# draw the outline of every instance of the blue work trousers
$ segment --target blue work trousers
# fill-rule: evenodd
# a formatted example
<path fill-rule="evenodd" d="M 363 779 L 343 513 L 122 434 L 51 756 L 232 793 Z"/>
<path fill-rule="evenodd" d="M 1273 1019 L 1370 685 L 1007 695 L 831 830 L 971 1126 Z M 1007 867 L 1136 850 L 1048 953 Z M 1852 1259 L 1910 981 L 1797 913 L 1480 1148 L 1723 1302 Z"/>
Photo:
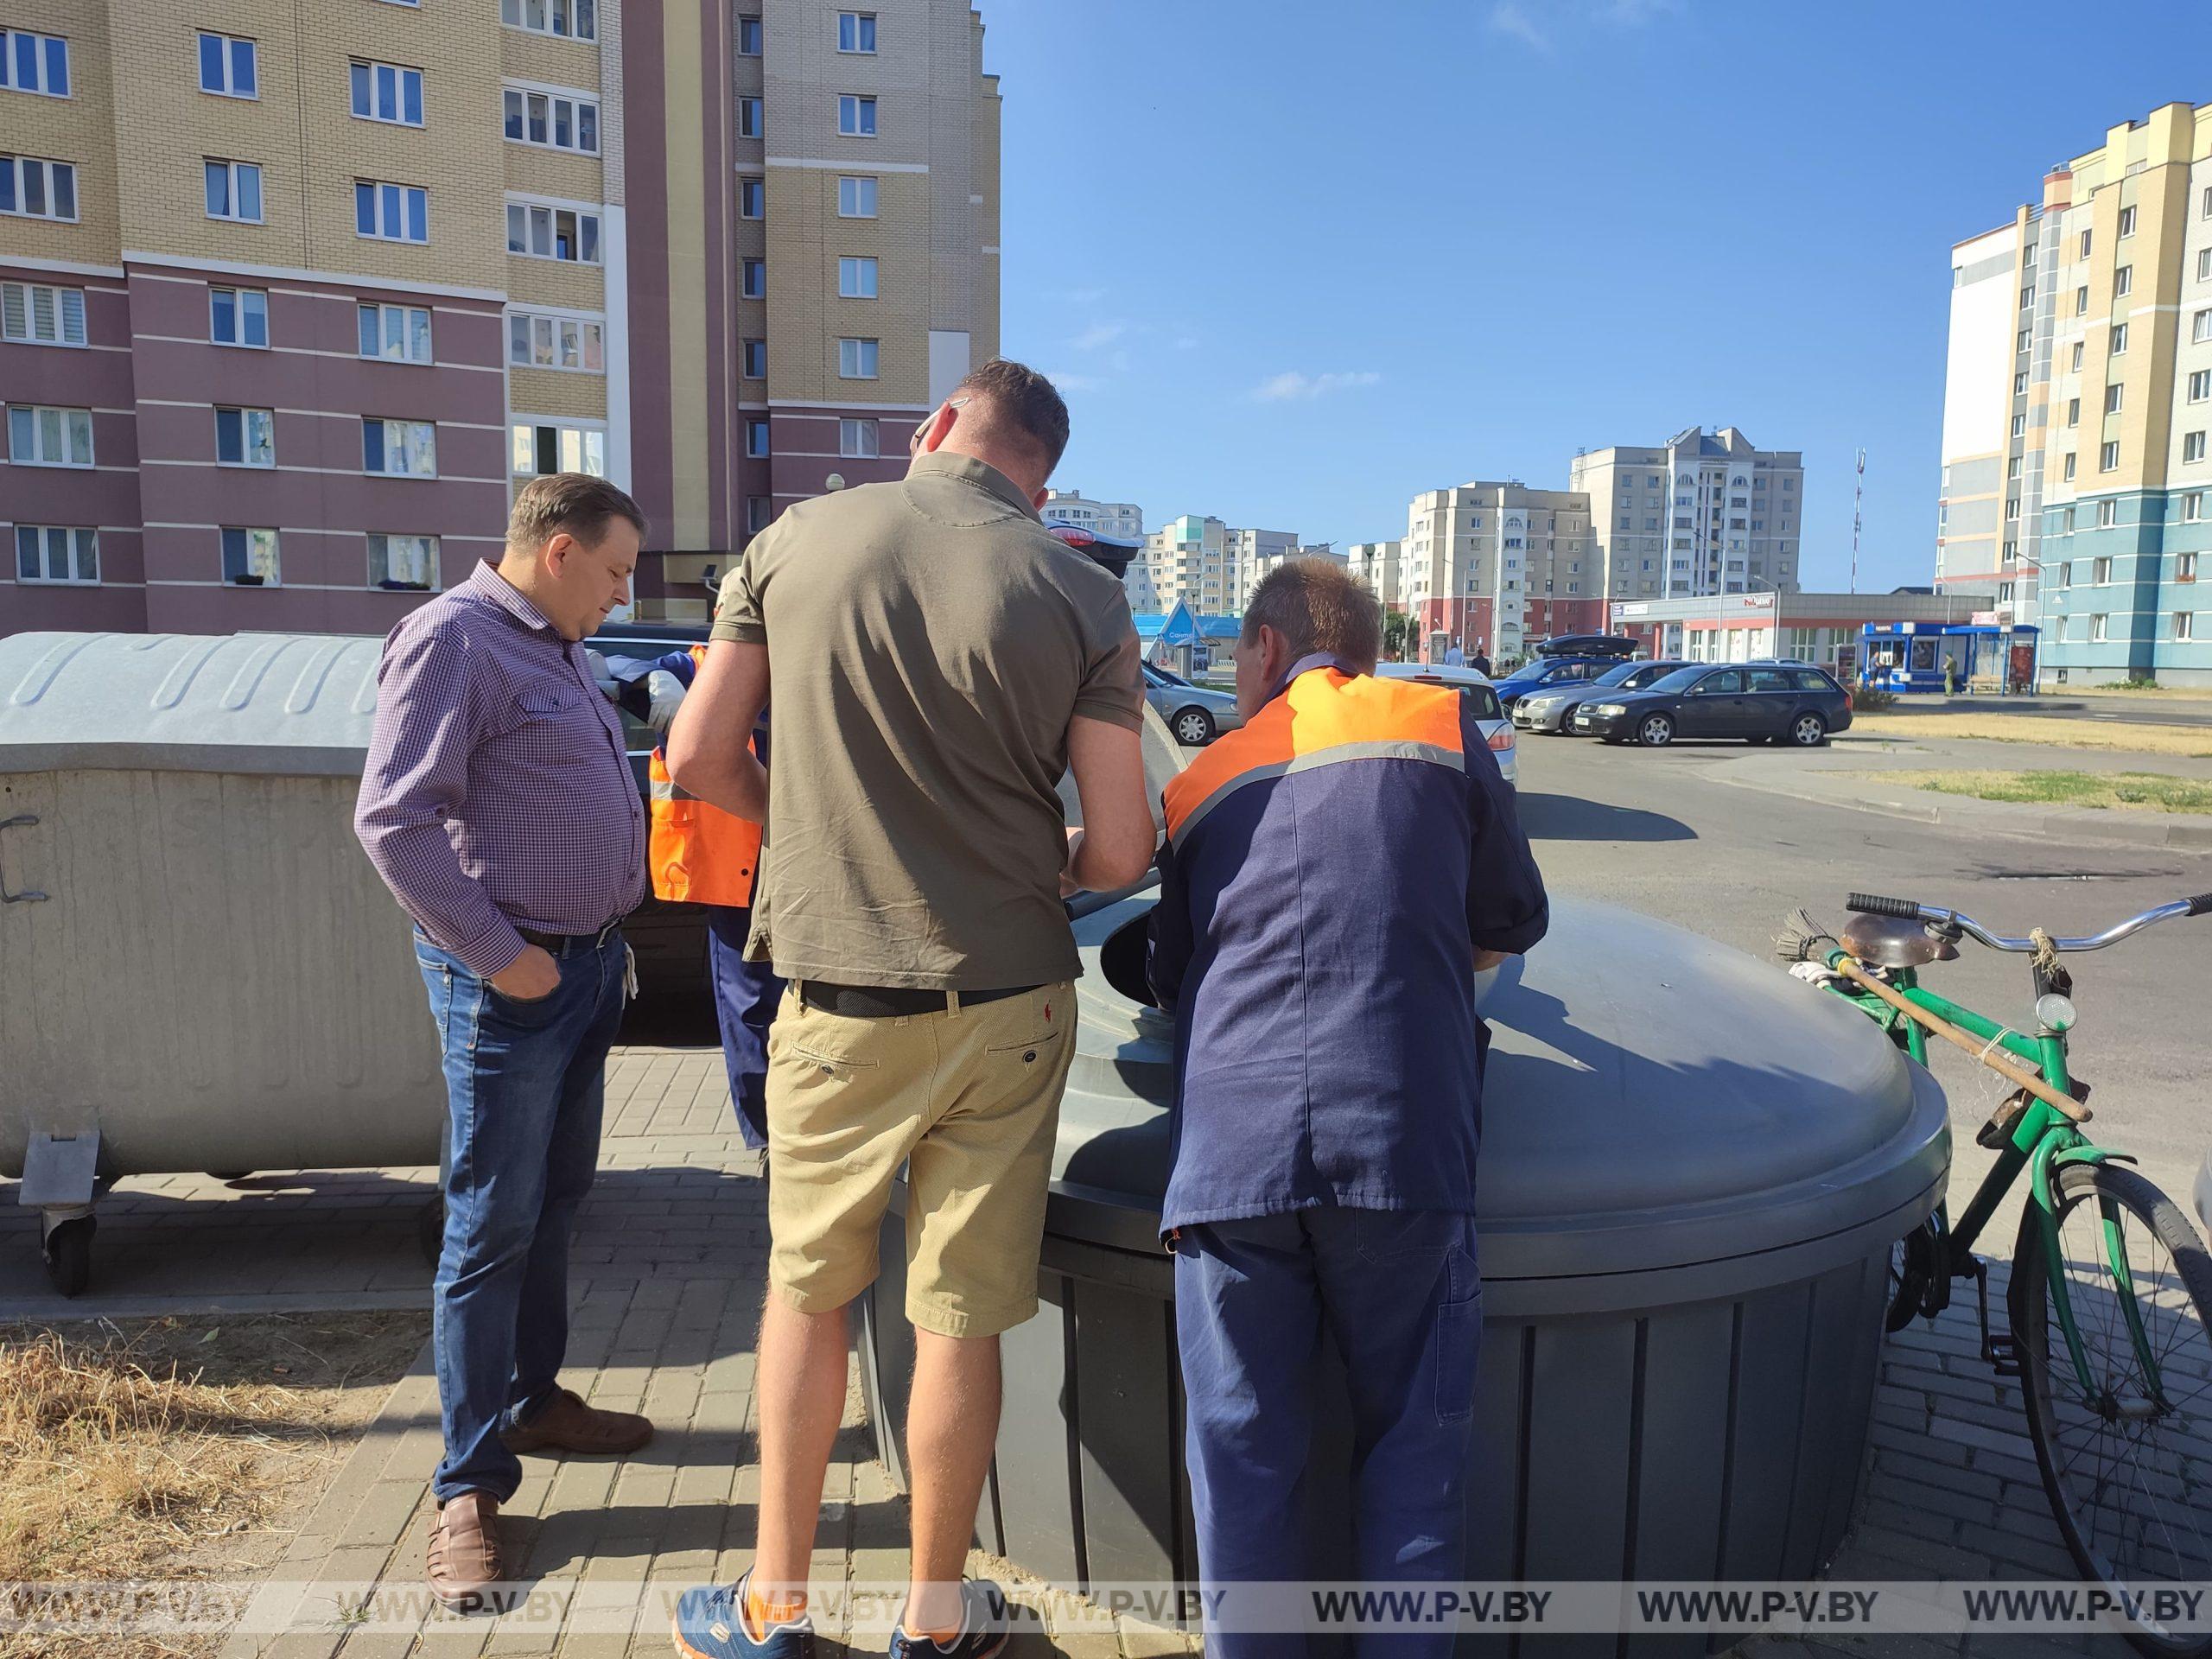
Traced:
<path fill-rule="evenodd" d="M 750 925 L 750 907 L 707 906 L 709 966 L 731 1098 L 743 1145 L 757 1151 L 766 1147 L 765 1090 L 767 1034 L 785 987 L 767 961 L 747 961 L 744 952 Z"/>

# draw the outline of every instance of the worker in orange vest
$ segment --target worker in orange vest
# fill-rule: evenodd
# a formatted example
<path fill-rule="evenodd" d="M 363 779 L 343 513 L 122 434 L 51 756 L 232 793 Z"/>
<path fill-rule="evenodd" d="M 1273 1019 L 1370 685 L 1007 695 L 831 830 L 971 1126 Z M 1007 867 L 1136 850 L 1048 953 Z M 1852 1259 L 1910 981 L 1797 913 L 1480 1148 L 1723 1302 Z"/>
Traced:
<path fill-rule="evenodd" d="M 752 899 L 762 844 L 761 827 L 685 794 L 670 778 L 662 748 L 656 746 L 649 761 L 650 872 L 654 895 L 664 901 L 698 903 L 706 908 L 709 967 L 732 1101 L 744 1145 L 758 1150 L 766 1146 L 765 1095 L 767 1037 L 785 984 L 766 962 L 745 958 Z M 692 680 L 706 648 L 698 645 L 652 659 L 609 658 L 617 702 L 664 734 Z M 752 738 L 754 752 L 765 766 L 769 757 L 766 714 Z"/>

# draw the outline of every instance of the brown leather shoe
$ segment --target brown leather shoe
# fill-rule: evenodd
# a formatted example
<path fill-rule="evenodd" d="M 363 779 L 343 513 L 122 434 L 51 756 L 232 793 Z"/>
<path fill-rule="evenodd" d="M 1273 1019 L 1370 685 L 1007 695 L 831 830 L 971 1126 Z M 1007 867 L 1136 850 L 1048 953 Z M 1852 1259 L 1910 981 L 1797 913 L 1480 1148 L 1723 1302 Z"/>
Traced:
<path fill-rule="evenodd" d="M 481 1491 L 461 1493 L 442 1504 L 432 1529 L 428 1550 L 428 1580 L 434 1595 L 448 1611 L 464 1614 L 501 1611 L 508 1592 L 506 1564 L 501 1554 L 497 1529 L 498 1499 Z"/>
<path fill-rule="evenodd" d="M 620 1455 L 635 1451 L 647 1444 L 654 1433 L 652 1423 L 642 1415 L 589 1408 L 574 1391 L 562 1389 L 526 1424 L 501 1432 L 502 1443 L 516 1454 L 546 1452 Z"/>

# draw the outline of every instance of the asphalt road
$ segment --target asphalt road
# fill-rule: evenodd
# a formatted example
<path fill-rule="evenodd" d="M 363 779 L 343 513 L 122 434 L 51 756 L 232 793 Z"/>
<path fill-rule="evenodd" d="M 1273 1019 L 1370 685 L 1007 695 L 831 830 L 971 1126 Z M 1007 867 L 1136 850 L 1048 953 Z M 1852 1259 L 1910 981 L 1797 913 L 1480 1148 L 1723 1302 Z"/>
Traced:
<path fill-rule="evenodd" d="M 1993 711 L 2044 715 L 2054 718 L 2192 728 L 2212 727 L 2212 697 L 2103 696 L 2069 698 L 2062 691 L 2042 696 L 1973 697 L 1915 695 L 1903 697 L 1885 715 L 1909 716 L 1919 713 L 1988 713 Z"/>
<path fill-rule="evenodd" d="M 1624 905 L 1765 957 L 1784 915 L 1801 904 L 1834 931 L 1848 920 L 1845 894 L 1862 889 L 1962 909 L 2000 933 L 2022 934 L 2038 923 L 2060 934 L 2086 935 L 2165 900 L 2212 889 L 2212 856 L 1970 837 L 1955 829 L 1876 816 L 1727 785 L 1707 776 L 1715 760 L 1741 760 L 1783 776 L 1808 757 L 1789 750 L 1682 743 L 1657 751 L 1522 734 L 1521 808 L 1548 883 L 1557 889 Z M 2187 1207 L 2193 1174 L 2212 1139 L 2212 1029 L 2203 1017 L 2212 951 L 2212 916 L 2164 924 L 2107 951 L 2072 959 L 2080 1020 L 2072 1051 L 2075 1072 L 2093 1084 L 2094 1132 L 2107 1143 L 2139 1154 L 2143 1172 Z M 1999 1020 L 2029 1021 L 2031 997 L 2025 957 L 2001 955 L 1965 942 L 1961 959 L 1930 969 L 1942 994 Z M 1964 1201 L 1957 1183 L 1986 1166 L 1972 1137 L 2005 1086 L 1964 1054 L 1946 1048 L 1932 1064 L 1950 1097 L 1955 1135 L 1954 1212 Z"/>

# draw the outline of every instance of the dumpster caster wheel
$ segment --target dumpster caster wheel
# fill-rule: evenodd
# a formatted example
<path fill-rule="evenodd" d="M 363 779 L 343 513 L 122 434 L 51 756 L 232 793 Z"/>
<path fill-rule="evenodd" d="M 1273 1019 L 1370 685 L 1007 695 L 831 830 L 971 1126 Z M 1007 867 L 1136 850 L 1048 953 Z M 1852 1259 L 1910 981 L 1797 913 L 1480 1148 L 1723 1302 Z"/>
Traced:
<path fill-rule="evenodd" d="M 226 1183 L 239 1181 L 246 1179 L 254 1172 L 248 1170 L 231 1171 L 207 1172 L 209 1179 Z"/>
<path fill-rule="evenodd" d="M 416 1237 L 418 1247 L 426 1262 L 435 1268 L 442 1258 L 445 1215 L 442 1198 L 433 1198 L 421 1208 L 416 1217 Z"/>
<path fill-rule="evenodd" d="M 96 1219 L 88 1216 L 60 1222 L 48 1232 L 41 1247 L 44 1265 L 54 1287 L 63 1296 L 74 1298 L 86 1289 L 90 1276 L 92 1245 L 96 1228 Z"/>

